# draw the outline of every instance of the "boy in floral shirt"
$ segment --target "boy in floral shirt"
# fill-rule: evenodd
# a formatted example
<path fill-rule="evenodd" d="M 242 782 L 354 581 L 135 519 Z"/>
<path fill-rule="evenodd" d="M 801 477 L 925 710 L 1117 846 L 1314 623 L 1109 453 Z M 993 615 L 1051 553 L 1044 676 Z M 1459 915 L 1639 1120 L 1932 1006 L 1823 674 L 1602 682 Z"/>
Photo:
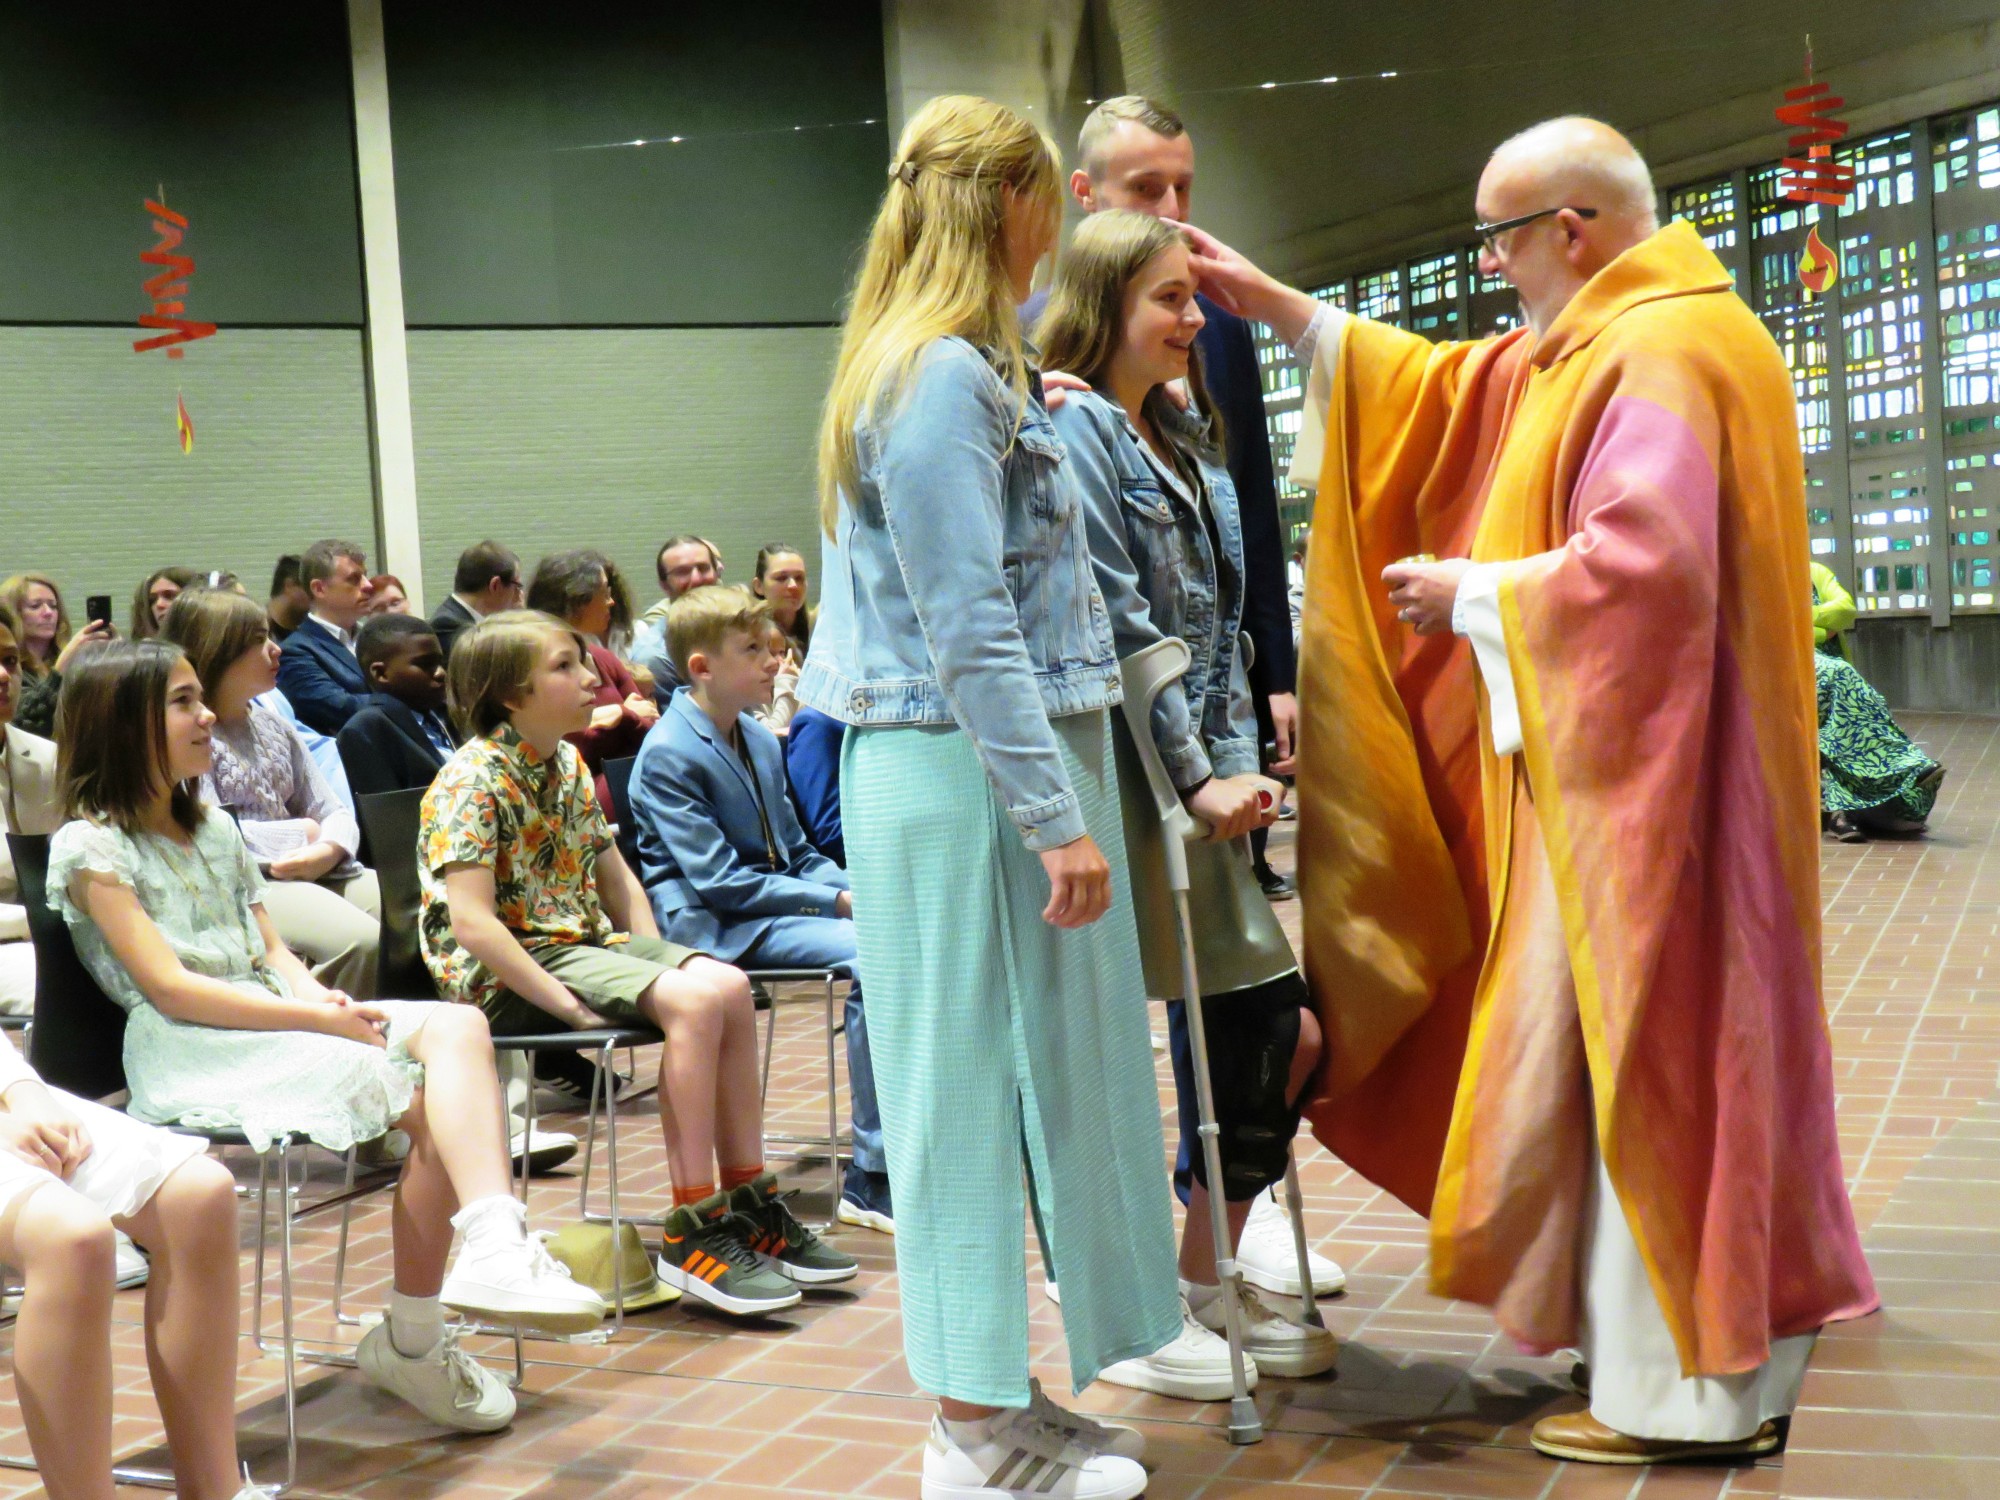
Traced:
<path fill-rule="evenodd" d="M 539 612 L 512 611 L 489 616 L 459 636 L 450 661 L 450 706 L 466 742 L 435 778 L 423 802 L 419 842 L 422 952 L 443 997 L 479 1004 L 497 1036 L 631 1024 L 655 1025 L 663 1034 L 658 1099 L 677 1205 L 663 1232 L 659 1276 L 694 1297 L 732 1313 L 763 1315 L 799 1301 L 797 1284 L 849 1279 L 858 1268 L 794 1219 L 764 1167 L 755 1011 L 743 972 L 660 938 L 643 887 L 619 854 L 577 750 L 562 737 L 587 725 L 597 682 L 578 637 L 562 622 Z"/>

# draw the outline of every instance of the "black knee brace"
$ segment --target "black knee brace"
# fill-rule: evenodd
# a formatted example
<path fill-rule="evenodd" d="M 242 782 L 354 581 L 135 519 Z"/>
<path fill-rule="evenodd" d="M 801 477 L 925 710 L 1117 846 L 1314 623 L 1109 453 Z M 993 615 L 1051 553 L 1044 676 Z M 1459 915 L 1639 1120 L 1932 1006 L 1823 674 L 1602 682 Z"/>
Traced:
<path fill-rule="evenodd" d="M 1251 988 L 1202 998 L 1201 1002 L 1224 1179 L 1223 1196 L 1229 1201 L 1245 1201 L 1283 1178 L 1302 1111 L 1285 1094 L 1300 1032 L 1300 1010 L 1308 996 L 1302 977 L 1295 974 Z M 1189 1162 L 1196 1180 L 1207 1186 L 1203 1151 L 1192 1149 Z"/>

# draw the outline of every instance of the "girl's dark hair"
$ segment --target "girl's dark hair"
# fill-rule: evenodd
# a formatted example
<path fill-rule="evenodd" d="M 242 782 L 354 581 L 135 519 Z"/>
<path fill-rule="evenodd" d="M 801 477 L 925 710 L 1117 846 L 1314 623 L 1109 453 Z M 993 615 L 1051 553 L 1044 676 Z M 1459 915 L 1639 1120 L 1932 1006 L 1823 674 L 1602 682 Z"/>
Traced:
<path fill-rule="evenodd" d="M 194 585 L 201 575 L 190 567 L 170 566 L 155 570 L 140 581 L 133 595 L 129 638 L 136 641 L 155 638 L 161 631 L 153 616 L 150 591 L 156 582 L 166 578 L 184 590 Z"/>
<path fill-rule="evenodd" d="M 129 833 L 137 832 L 165 774 L 167 761 L 166 716 L 169 682 L 174 666 L 186 658 L 178 647 L 155 640 L 142 642 L 113 642 L 76 660 L 64 674 L 57 715 L 58 774 L 66 817 L 99 820 Z M 190 835 L 199 828 L 205 812 L 194 781 L 183 781 L 172 786 L 172 817 Z"/>
<path fill-rule="evenodd" d="M 790 627 L 785 627 L 773 617 L 773 623 L 778 624 L 802 662 L 809 648 L 815 616 L 811 608 L 803 599 Z M 780 555 L 795 555 L 804 560 L 804 554 L 800 549 L 785 542 L 771 542 L 760 547 L 755 560 L 754 579 L 761 585 L 766 575 L 769 559 Z M 763 597 L 762 590 L 760 586 L 755 592 Z"/>
<path fill-rule="evenodd" d="M 546 613 L 568 622 L 591 600 L 601 580 L 610 586 L 611 617 L 604 644 L 610 646 L 612 637 L 621 637 L 630 629 L 632 618 L 631 593 L 621 573 L 608 556 L 594 549 L 575 549 L 544 557 L 537 565 L 526 595 L 525 608 Z"/>

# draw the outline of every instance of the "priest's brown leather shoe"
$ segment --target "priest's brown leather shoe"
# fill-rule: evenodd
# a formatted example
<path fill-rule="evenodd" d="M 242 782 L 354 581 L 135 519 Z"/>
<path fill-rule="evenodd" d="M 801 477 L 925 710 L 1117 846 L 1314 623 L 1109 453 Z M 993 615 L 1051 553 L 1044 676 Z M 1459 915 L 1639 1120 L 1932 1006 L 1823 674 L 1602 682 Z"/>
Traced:
<path fill-rule="evenodd" d="M 1747 1438 L 1722 1442 L 1698 1442 L 1636 1438 L 1617 1432 L 1584 1411 L 1544 1418 L 1535 1425 L 1530 1438 L 1534 1447 L 1547 1456 L 1571 1461 L 1626 1465 L 1639 1465 L 1680 1461 L 1719 1461 L 1760 1456 L 1774 1451 L 1780 1443 L 1776 1424 L 1768 1421 Z"/>

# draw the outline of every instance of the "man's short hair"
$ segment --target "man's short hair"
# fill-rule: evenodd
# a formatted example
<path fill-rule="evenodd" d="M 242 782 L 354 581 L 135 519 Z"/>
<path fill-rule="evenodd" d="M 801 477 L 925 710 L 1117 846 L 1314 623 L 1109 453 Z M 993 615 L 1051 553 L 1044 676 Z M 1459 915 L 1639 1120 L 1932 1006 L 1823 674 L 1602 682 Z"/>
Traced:
<path fill-rule="evenodd" d="M 420 617 L 403 614 L 386 614 L 368 617 L 360 626 L 355 647 L 357 662 L 365 671 L 373 662 L 386 659 L 418 636 L 435 640 L 435 630 L 429 621 Z"/>
<path fill-rule="evenodd" d="M 656 575 L 662 588 L 669 587 L 664 561 L 666 554 L 673 549 L 686 545 L 700 545 L 707 551 L 712 567 L 720 568 L 719 554 L 712 543 L 702 537 L 692 534 L 679 534 L 668 539 L 662 543 L 656 554 Z"/>
<path fill-rule="evenodd" d="M 554 637 L 582 643 L 566 622 L 540 611 L 521 609 L 493 613 L 463 630 L 455 640 L 448 668 L 448 709 L 455 724 L 466 738 L 489 735 L 508 721 L 512 711 L 507 701 L 523 693 Z"/>
<path fill-rule="evenodd" d="M 772 604 L 739 586 L 714 584 L 688 590 L 670 603 L 667 613 L 665 634 L 668 653 L 684 681 L 688 679 L 688 661 L 696 651 L 712 653 L 719 650 L 733 633 L 759 634 L 772 624 Z"/>
<path fill-rule="evenodd" d="M 281 597 L 291 585 L 301 583 L 301 556 L 297 554 L 283 554 L 277 559 L 272 576 L 269 597 L 274 600 Z"/>
<path fill-rule="evenodd" d="M 322 539 L 312 544 L 300 557 L 299 579 L 310 593 L 313 582 L 330 580 L 336 575 L 338 562 L 345 558 L 366 569 L 366 553 L 358 544 L 338 539 Z"/>
<path fill-rule="evenodd" d="M 519 579 L 520 567 L 518 557 L 512 550 L 497 542 L 489 539 L 474 544 L 463 551 L 458 559 L 453 580 L 453 592 L 468 596 L 483 592 L 492 581 L 512 582 Z"/>
<path fill-rule="evenodd" d="M 1164 138 L 1175 139 L 1186 133 L 1185 123 L 1173 110 L 1145 96 L 1121 95 L 1101 101 L 1086 118 L 1079 135 L 1077 155 L 1078 164 L 1093 182 L 1100 176 L 1104 144 L 1121 123 L 1133 122 Z"/>

